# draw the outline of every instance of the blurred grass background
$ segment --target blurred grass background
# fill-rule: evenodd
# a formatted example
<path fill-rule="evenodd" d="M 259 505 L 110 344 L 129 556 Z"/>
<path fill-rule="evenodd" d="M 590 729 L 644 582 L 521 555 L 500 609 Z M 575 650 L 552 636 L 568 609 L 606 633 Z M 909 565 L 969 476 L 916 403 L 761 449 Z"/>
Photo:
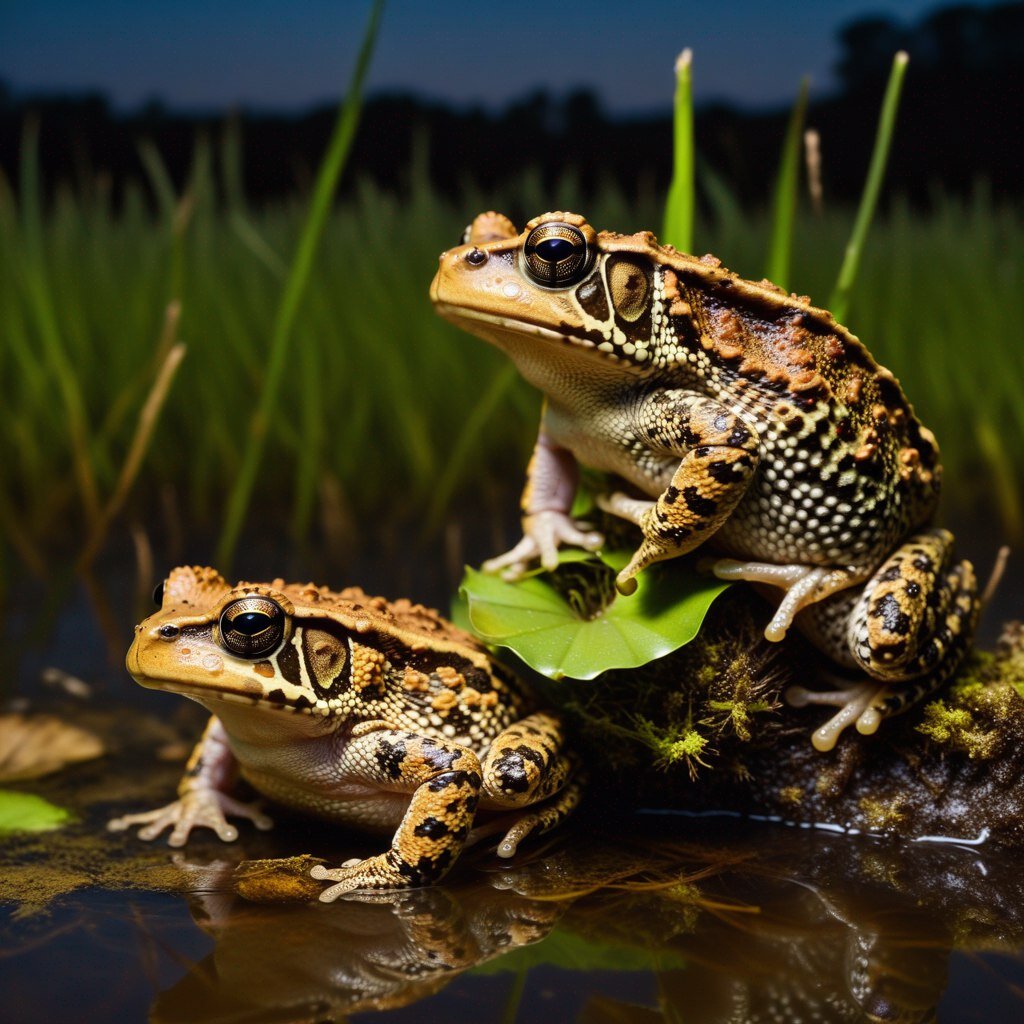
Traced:
<path fill-rule="evenodd" d="M 675 179 L 669 209 L 639 173 L 632 191 L 608 181 L 585 202 L 571 166 L 552 190 L 536 172 L 486 194 L 467 179 L 457 202 L 438 193 L 429 178 L 430 139 L 422 136 L 400 194 L 362 181 L 333 209 L 322 177 L 311 193 L 255 206 L 245 198 L 238 122 L 227 120 L 217 136 L 197 136 L 189 179 L 179 195 L 155 146 L 143 142 L 139 153 L 148 178 L 129 185 L 116 205 L 103 178 L 57 187 L 52 202 L 43 204 L 35 122 L 25 124 L 18 193 L 0 176 L 0 403 L 0 587 L 23 567 L 41 575 L 94 558 L 112 520 L 125 513 L 138 546 L 156 529 L 180 538 L 222 536 L 222 565 L 229 560 L 242 519 L 289 544 L 355 543 L 385 526 L 417 539 L 431 538 L 450 518 L 514 503 L 537 424 L 539 397 L 493 349 L 435 318 L 426 293 L 439 256 L 478 211 L 495 207 L 522 221 L 548 209 L 577 209 L 597 227 L 629 232 L 665 224 L 662 237 L 700 253 L 710 251 L 746 278 L 774 277 L 796 291 L 849 310 L 844 322 L 901 378 L 921 417 L 939 436 L 946 473 L 947 506 L 965 514 L 980 511 L 1011 541 L 1024 533 L 1019 485 L 1024 467 L 1024 360 L 1015 302 L 1024 284 L 1024 235 L 1020 205 L 998 201 L 981 181 L 966 200 L 934 191 L 926 213 L 897 197 L 872 224 L 872 208 L 818 207 L 800 194 L 800 130 L 806 85 L 794 109 L 777 176 L 767 173 L 764 208 L 741 207 L 729 185 L 693 158 L 688 57 L 678 69 Z M 295 284 L 296 253 L 305 245 L 309 273 L 282 329 L 282 303 Z M 362 60 L 335 131 L 352 135 Z M 310 225 L 317 208 L 325 218 L 315 259 L 309 260 Z M 893 115 L 903 65 L 897 60 L 886 101 Z M 885 150 L 876 150 L 867 197 L 880 182 Z M 255 468 L 251 504 L 237 493 L 239 481 Z M 859 272 L 850 274 L 850 248 L 860 255 Z"/>
<path fill-rule="evenodd" d="M 152 216 L 139 182 L 116 216 L 100 186 L 83 195 L 64 188 L 46 213 L 0 190 L 0 304 L 4 342 L 0 349 L 0 516 L 7 545 L 26 560 L 46 563 L 49 550 L 63 551 L 85 526 L 74 460 L 87 457 L 99 493 L 112 490 L 156 370 L 165 310 L 171 300 L 181 303 L 177 335 L 189 346 L 136 484 L 129 513 L 142 520 L 157 514 L 168 494 L 184 528 L 216 529 L 245 448 L 247 425 L 259 398 L 279 291 L 305 218 L 302 197 L 252 210 L 229 181 L 211 180 L 208 142 L 199 140 L 187 193 L 165 194 L 161 216 Z M 384 517 L 416 527 L 440 522 L 453 502 L 471 500 L 483 484 L 517 489 L 536 427 L 539 399 L 489 347 L 435 318 L 426 293 L 439 255 L 477 211 L 493 207 L 527 217 L 551 208 L 580 209 L 596 227 L 630 232 L 661 223 L 661 197 L 625 194 L 610 184 L 582 208 L 570 172 L 552 194 L 530 177 L 498 195 L 466 187 L 460 204 L 439 199 L 414 165 L 405 199 L 362 183 L 354 199 L 332 210 L 299 312 L 253 500 L 262 521 L 287 522 L 293 538 L 304 538 L 328 505 L 344 508 L 353 521 Z M 938 435 L 945 463 L 947 503 L 997 507 L 1001 531 L 1021 535 L 1018 483 L 1024 469 L 1024 360 L 1016 301 L 1024 288 L 1024 227 L 1020 208 L 999 203 L 981 183 L 966 203 L 936 194 L 926 216 L 897 200 L 874 225 L 846 322 L 901 379 L 920 414 Z M 743 211 L 725 184 L 705 174 L 701 182 L 709 207 L 696 217 L 695 250 L 715 252 L 733 271 L 757 279 L 765 273 L 770 231 L 769 210 Z M 803 206 L 796 212 L 790 288 L 826 303 L 850 232 L 854 211 L 828 208 L 819 217 Z"/>

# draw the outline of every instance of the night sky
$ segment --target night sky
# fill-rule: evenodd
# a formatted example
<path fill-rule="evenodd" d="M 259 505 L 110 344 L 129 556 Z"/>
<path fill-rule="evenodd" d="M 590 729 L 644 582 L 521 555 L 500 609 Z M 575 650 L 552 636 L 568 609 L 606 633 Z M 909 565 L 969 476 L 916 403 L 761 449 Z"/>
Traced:
<path fill-rule="evenodd" d="M 670 102 L 674 57 L 685 45 L 694 48 L 696 100 L 727 99 L 753 108 L 791 100 L 801 75 L 810 72 L 817 95 L 829 91 L 836 53 L 835 30 L 853 18 L 882 13 L 910 22 L 937 5 L 932 0 L 727 0 L 721 3 L 657 0 L 628 5 L 607 0 L 520 0 L 461 2 L 390 0 L 370 77 L 369 91 L 402 90 L 457 103 L 497 105 L 539 86 L 560 93 L 579 85 L 597 89 L 610 112 L 623 113 L 658 109 Z M 17 92 L 100 90 L 125 109 L 156 97 L 176 108 L 211 110 L 238 104 L 267 109 L 294 109 L 339 96 L 348 77 L 369 6 L 367 0 L 173 0 L 34 0 L 18 3 L 0 0 L 0 79 Z"/>

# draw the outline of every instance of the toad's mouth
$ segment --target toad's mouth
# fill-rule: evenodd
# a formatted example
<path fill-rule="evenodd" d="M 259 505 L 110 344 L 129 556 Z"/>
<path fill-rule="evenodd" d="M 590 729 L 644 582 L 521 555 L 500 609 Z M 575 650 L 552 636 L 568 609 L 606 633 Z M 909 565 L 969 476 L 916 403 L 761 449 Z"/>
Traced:
<path fill-rule="evenodd" d="M 584 349 L 593 350 L 597 348 L 596 342 L 568 331 L 559 331 L 525 319 L 488 313 L 435 300 L 435 307 L 438 314 L 466 330 L 502 347 L 513 341 L 520 341 L 526 336 L 533 336 L 546 341 L 571 345 Z"/>
<path fill-rule="evenodd" d="M 183 696 L 207 705 L 211 702 L 223 702 L 242 705 L 267 711 L 285 711 L 325 715 L 329 713 L 327 704 L 321 709 L 301 688 L 282 680 L 273 680 L 268 683 L 241 678 L 231 674 L 222 674 L 219 666 L 210 666 L 206 677 L 194 671 L 187 680 L 169 675 L 144 655 L 137 644 L 133 644 L 126 658 L 126 668 L 136 683 L 145 688 Z"/>

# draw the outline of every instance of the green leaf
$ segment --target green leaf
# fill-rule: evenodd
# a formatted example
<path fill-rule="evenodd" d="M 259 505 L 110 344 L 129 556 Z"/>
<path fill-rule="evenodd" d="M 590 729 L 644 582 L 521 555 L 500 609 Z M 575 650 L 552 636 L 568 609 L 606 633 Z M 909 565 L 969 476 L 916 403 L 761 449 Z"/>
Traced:
<path fill-rule="evenodd" d="M 593 566 L 592 578 L 598 582 L 601 572 L 593 555 L 571 549 L 560 553 L 561 565 L 555 574 L 541 571 L 512 583 L 467 567 L 460 593 L 468 600 L 470 622 L 474 632 L 486 642 L 511 649 L 532 668 L 550 678 L 592 679 L 606 670 L 638 667 L 680 648 L 695 637 L 712 601 L 729 585 L 710 577 L 697 574 L 692 566 L 677 559 L 649 567 L 638 578 L 638 590 L 630 597 L 615 595 L 594 614 L 586 618 L 579 610 L 581 602 L 568 592 L 562 573 L 566 565 Z M 628 553 L 616 552 L 603 555 L 604 564 L 617 570 L 628 562 Z M 609 573 L 607 590 L 611 592 Z"/>
<path fill-rule="evenodd" d="M 0 789 L 0 833 L 49 831 L 60 827 L 71 819 L 70 812 L 53 804 L 34 794 Z"/>

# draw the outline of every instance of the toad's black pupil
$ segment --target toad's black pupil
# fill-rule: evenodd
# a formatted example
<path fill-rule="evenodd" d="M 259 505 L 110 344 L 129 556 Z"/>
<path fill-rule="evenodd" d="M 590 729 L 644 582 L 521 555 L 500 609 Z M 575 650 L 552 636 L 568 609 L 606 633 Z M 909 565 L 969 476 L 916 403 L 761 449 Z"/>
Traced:
<path fill-rule="evenodd" d="M 535 250 L 538 257 L 548 263 L 555 264 L 572 256 L 576 248 L 573 243 L 562 237 L 551 237 L 542 240 L 536 245 Z"/>
<path fill-rule="evenodd" d="M 271 625 L 271 617 L 262 612 L 253 611 L 241 613 L 233 618 L 230 623 L 231 629 L 251 638 L 263 631 Z"/>

